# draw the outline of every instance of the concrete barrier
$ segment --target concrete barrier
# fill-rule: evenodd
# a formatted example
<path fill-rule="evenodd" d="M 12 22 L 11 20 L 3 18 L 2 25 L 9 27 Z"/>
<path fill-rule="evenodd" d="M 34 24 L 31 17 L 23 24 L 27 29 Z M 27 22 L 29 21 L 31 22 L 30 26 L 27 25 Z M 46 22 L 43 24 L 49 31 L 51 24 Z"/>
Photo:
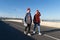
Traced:
<path fill-rule="evenodd" d="M 8 21 L 17 22 L 21 22 L 22 24 L 23 20 L 16 20 L 8 19 L 6 20 L 1 20 L 4 21 Z"/>
<path fill-rule="evenodd" d="M 42 25 L 50 27 L 59 28 L 60 28 L 60 22 L 50 22 L 42 21 L 41 24 Z"/>
<path fill-rule="evenodd" d="M 41 25 L 50 27 L 59 28 L 60 28 L 60 22 L 51 22 L 41 21 Z M 15 22 L 19 22 L 23 23 L 23 20 L 16 20 L 8 19 L 6 20 L 2 20 L 5 21 L 10 21 Z M 33 24 L 33 23 L 32 22 L 32 24 Z"/>

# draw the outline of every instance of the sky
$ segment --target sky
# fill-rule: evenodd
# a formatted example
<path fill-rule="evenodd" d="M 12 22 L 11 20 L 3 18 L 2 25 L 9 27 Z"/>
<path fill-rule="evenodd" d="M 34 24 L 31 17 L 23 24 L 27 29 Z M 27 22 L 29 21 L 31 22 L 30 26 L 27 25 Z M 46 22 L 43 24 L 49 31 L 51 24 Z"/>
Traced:
<path fill-rule="evenodd" d="M 41 19 L 45 19 L 49 20 L 47 19 L 52 20 L 50 19 L 60 20 L 60 0 L 0 0 L 0 17 L 6 17 L 19 18 L 24 18 L 24 17 L 26 13 L 27 8 L 30 8 L 31 10 L 31 14 L 33 19 L 33 17 L 37 9 L 40 11 L 41 15 Z"/>

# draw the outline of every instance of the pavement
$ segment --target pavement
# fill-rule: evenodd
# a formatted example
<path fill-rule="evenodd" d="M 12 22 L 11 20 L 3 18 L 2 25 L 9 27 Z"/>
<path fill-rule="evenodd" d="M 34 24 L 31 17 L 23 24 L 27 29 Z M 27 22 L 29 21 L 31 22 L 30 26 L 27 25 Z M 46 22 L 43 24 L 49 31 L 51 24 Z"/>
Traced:
<path fill-rule="evenodd" d="M 37 34 L 39 33 L 37 33 L 31 36 L 26 35 L 23 33 L 24 31 L 25 26 L 22 24 L 24 23 L 14 22 L 9 21 L 11 22 L 7 21 L 0 21 L 0 40 L 60 40 L 60 28 L 53 28 L 46 26 L 41 25 L 41 31 L 42 35 L 41 36 Z M 32 35 L 33 26 L 32 24 L 31 29 L 31 33 Z M 37 29 L 36 30 L 37 32 Z"/>

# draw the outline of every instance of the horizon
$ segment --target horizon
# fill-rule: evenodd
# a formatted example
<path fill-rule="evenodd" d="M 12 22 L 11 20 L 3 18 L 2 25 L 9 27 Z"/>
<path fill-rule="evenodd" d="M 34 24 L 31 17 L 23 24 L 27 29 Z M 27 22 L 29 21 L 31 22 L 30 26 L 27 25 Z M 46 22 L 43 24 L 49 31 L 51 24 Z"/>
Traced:
<path fill-rule="evenodd" d="M 56 19 L 40 19 L 43 21 L 60 21 L 60 20 Z M 15 19 L 25 19 L 23 18 L 18 18 L 6 17 L 0 17 L 1 20 L 1 18 L 5 18 L 12 19 L 10 18 Z"/>

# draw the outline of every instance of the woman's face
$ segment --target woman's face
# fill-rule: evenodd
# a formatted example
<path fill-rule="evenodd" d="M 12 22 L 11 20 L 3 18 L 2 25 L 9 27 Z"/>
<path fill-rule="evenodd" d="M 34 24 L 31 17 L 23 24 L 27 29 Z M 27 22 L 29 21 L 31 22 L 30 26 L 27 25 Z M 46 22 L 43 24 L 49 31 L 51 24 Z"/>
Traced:
<path fill-rule="evenodd" d="M 38 14 L 39 12 L 37 9 L 35 14 Z"/>
<path fill-rule="evenodd" d="M 39 11 L 36 11 L 36 15 L 38 12 Z"/>

